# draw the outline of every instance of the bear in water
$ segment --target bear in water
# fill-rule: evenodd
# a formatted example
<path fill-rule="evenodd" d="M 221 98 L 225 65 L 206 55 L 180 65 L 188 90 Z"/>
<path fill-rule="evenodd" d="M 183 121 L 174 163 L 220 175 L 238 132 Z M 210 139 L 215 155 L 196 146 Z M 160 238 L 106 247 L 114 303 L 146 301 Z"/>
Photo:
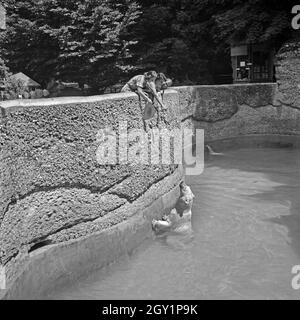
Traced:
<path fill-rule="evenodd" d="M 193 203 L 194 195 L 190 187 L 183 182 L 180 182 L 180 196 L 178 200 L 174 209 L 172 209 L 169 215 L 164 216 L 162 220 L 153 220 L 152 223 L 153 228 L 156 234 L 160 235 L 164 234 L 169 235 L 190 235 L 192 232 L 191 217 L 192 219 L 192 207 Z"/>

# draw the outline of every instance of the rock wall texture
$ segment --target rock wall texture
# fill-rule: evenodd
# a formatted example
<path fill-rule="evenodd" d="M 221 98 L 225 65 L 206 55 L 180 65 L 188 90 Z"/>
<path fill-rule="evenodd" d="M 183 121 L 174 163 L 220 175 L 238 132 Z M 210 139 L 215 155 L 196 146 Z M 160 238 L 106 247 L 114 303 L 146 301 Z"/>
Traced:
<path fill-rule="evenodd" d="M 58 98 L 32 101 L 28 100 L 6 102 L 1 105 L 0 130 L 0 267 L 5 267 L 8 282 L 12 282 L 22 271 L 31 254 L 39 247 L 46 245 L 56 245 L 84 239 L 129 221 L 178 186 L 183 174 L 181 168 L 175 165 L 142 165 L 137 163 L 101 165 L 96 158 L 97 149 L 99 145 L 99 130 L 108 127 L 118 131 L 119 121 L 127 121 L 128 129 L 144 128 L 139 103 L 135 94 L 119 94 L 80 98 Z M 300 99 L 299 78 L 300 72 L 299 49 L 280 52 L 277 65 L 279 83 L 210 86 L 177 87 L 165 93 L 165 102 L 169 109 L 164 127 L 169 128 L 195 128 L 204 129 L 206 142 L 250 135 L 300 135 Z M 160 205 L 154 214 L 159 215 L 164 206 Z M 157 128 L 157 122 L 153 119 L 151 126 Z M 168 204 L 172 206 L 171 199 Z M 151 214 L 147 211 L 146 216 Z"/>
<path fill-rule="evenodd" d="M 264 134 L 291 135 L 300 135 L 300 104 L 295 102 L 291 105 L 281 103 L 279 99 L 280 93 L 276 83 L 270 83 L 266 84 L 252 84 L 209 86 L 181 87 L 175 88 L 178 91 L 183 124 L 186 128 L 191 126 L 197 129 L 204 129 L 205 133 L 205 139 L 207 142 L 221 139 L 238 137 L 244 135 L 259 135 Z"/>
<path fill-rule="evenodd" d="M 144 126 L 137 96 L 132 93 L 88 98 L 39 100 L 33 102 L 25 101 L 18 101 L 3 103 L 2 108 L 0 139 L 1 145 L 1 155 L 0 252 L 0 265 L 6 267 L 7 281 L 15 279 L 15 266 L 25 259 L 31 251 L 40 246 L 64 242 L 80 238 L 101 231 L 126 220 L 143 209 L 178 185 L 183 175 L 176 165 L 159 165 L 155 166 L 132 163 L 120 165 L 112 164 L 100 165 L 96 156 L 99 145 L 98 134 L 100 129 L 112 127 L 117 133 L 120 121 L 127 121 L 128 130 L 133 128 L 143 130 Z M 169 128 L 176 128 L 181 124 L 171 112 L 167 116 Z M 177 103 L 177 96 L 169 92 L 165 99 L 171 110 L 175 109 L 173 105 Z M 165 181 L 159 190 L 145 198 L 146 191 L 161 181 Z M 152 125 L 156 125 L 154 119 Z"/>
<path fill-rule="evenodd" d="M 300 40 L 288 41 L 283 47 L 282 47 L 277 56 L 276 74 L 278 85 L 278 103 L 287 106 L 298 109 L 300 108 Z"/>

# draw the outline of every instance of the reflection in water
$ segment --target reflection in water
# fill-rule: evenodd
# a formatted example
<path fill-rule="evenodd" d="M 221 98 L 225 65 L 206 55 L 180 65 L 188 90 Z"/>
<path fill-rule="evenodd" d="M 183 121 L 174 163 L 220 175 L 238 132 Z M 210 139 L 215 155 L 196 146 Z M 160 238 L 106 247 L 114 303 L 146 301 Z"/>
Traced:
<path fill-rule="evenodd" d="M 292 266 L 300 263 L 300 151 L 289 149 L 245 149 L 227 152 L 223 157 L 211 157 L 202 176 L 187 177 L 187 183 L 191 186 L 195 196 L 192 221 L 194 232 L 193 240 L 186 243 L 175 237 L 172 241 L 163 239 L 147 240 L 132 256 L 124 257 L 117 263 L 101 270 L 85 279 L 80 280 L 71 287 L 65 288 L 49 297 L 56 299 L 275 299 L 300 299 L 300 293 L 291 288 Z"/>

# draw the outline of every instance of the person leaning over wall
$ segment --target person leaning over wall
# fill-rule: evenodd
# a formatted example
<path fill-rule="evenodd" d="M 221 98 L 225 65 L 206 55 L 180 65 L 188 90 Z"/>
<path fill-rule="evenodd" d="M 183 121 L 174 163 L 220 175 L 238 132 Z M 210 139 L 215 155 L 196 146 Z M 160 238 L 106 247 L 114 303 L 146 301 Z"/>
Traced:
<path fill-rule="evenodd" d="M 172 86 L 173 83 L 171 79 L 166 77 L 164 73 L 158 73 L 158 76 L 155 81 L 155 84 L 156 90 L 159 98 L 163 103 L 164 91 L 167 89 Z"/>
<path fill-rule="evenodd" d="M 144 110 L 144 114 L 143 119 L 146 120 L 152 119 L 155 113 L 154 103 L 154 99 L 156 99 L 162 107 L 162 108 L 166 109 L 161 99 L 157 93 L 156 88 L 156 81 L 158 74 L 154 71 L 149 71 L 142 75 L 138 75 L 130 79 L 122 89 L 121 92 L 134 92 L 138 94 L 141 100 L 141 97 L 145 101 L 146 105 Z"/>
<path fill-rule="evenodd" d="M 154 101 L 154 99 L 158 100 L 159 104 L 161 105 L 164 110 L 166 110 L 166 108 L 163 103 L 163 95 L 165 90 L 172 85 L 172 80 L 166 77 L 164 73 L 158 73 L 154 83 L 155 88 L 155 92 L 154 93 L 153 86 L 152 84 L 151 87 L 146 87 L 144 91 L 146 92 L 152 101 Z"/>
<path fill-rule="evenodd" d="M 152 101 L 148 94 L 144 91 L 150 87 L 155 88 L 155 81 L 157 77 L 157 73 L 154 71 L 150 71 L 148 72 L 147 72 L 142 75 L 137 75 L 130 79 L 121 90 L 121 92 L 134 92 L 138 94 L 141 98 L 143 98 L 146 103 L 152 103 Z"/>
<path fill-rule="evenodd" d="M 168 123 L 166 119 L 166 115 L 165 113 L 167 110 L 163 102 L 164 92 L 167 88 L 172 86 L 172 81 L 171 79 L 166 77 L 164 73 L 158 73 L 157 77 L 155 80 L 155 84 L 156 96 L 154 95 L 152 90 L 151 89 L 151 88 L 145 90 L 148 94 L 153 102 L 155 98 L 158 101 L 160 108 L 157 109 L 158 117 L 158 123 L 160 123 L 162 119 L 161 120 L 161 116 L 163 113 L 163 118 L 165 123 Z"/>

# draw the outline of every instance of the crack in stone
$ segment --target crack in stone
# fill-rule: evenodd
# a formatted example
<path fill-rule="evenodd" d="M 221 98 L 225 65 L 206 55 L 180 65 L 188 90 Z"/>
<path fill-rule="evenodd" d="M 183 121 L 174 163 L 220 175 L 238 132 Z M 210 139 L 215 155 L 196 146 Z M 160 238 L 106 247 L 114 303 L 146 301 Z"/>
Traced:
<path fill-rule="evenodd" d="M 125 199 L 127 202 L 132 203 L 135 201 L 151 188 L 151 186 L 156 184 L 160 182 L 166 178 L 172 175 L 178 169 L 178 165 L 174 165 L 174 170 L 169 171 L 166 175 L 162 176 L 161 176 L 152 182 L 150 186 L 144 191 L 142 191 L 135 196 L 137 197 L 133 199 L 125 195 L 124 193 L 116 191 L 108 191 L 109 194 L 117 196 L 122 199 Z"/>
<path fill-rule="evenodd" d="M 63 189 L 70 190 L 74 189 L 81 190 L 85 190 L 89 191 L 93 194 L 101 193 L 102 194 L 108 191 L 117 185 L 121 183 L 127 179 L 130 175 L 131 174 L 127 174 L 115 183 L 114 184 L 107 187 L 98 188 L 96 187 L 89 187 L 84 185 L 78 184 L 68 184 L 57 186 L 50 187 L 50 186 L 45 187 L 41 187 L 35 188 L 29 192 L 21 196 L 13 196 L 13 197 L 6 207 L 5 211 L 4 211 L 2 220 L 0 223 L 0 229 L 2 225 L 2 223 L 7 213 L 13 205 L 15 205 L 18 201 L 23 200 L 28 197 L 34 194 L 38 194 L 44 192 L 49 192 L 58 190 Z"/>
<path fill-rule="evenodd" d="M 78 221 L 74 222 L 76 223 L 71 223 L 58 229 L 54 232 L 53 233 L 49 232 L 48 234 L 41 236 L 43 237 L 38 237 L 34 239 L 29 243 L 27 244 L 29 245 L 32 243 L 40 242 L 42 239 L 42 241 L 47 239 L 50 236 L 52 236 L 64 230 L 66 230 L 70 229 L 79 224 L 88 223 L 88 222 L 92 222 L 100 218 L 105 216 L 105 215 L 110 212 L 106 212 L 104 215 L 99 217 L 99 216 L 92 218 L 83 218 Z M 112 212 L 120 208 L 126 204 L 121 204 L 114 208 Z"/>
<path fill-rule="evenodd" d="M 51 232 L 43 236 L 32 239 L 29 243 L 25 243 L 18 248 L 17 247 L 17 252 L 12 255 L 14 256 L 9 257 L 9 259 L 3 261 L 4 266 L 8 263 L 22 251 L 21 249 L 25 246 L 27 246 L 31 247 L 39 243 L 39 242 L 43 242 L 49 240 L 48 238 L 57 234 L 62 231 L 71 229 L 76 226 L 79 225 L 88 223 L 93 222 L 97 220 L 102 217 L 97 216 L 99 217 L 91 218 L 87 218 L 85 219 L 83 218 L 75 223 L 70 224 L 62 227 L 51 233 Z M 108 192 L 108 194 L 114 195 L 118 197 L 127 201 L 127 203 L 123 204 L 121 204 L 115 208 L 112 212 L 107 212 L 103 217 L 110 213 L 110 214 L 123 206 L 127 205 L 126 204 L 135 202 L 137 199 L 132 200 L 120 195 L 115 192 Z M 177 165 L 175 169 L 173 172 L 169 172 L 166 176 L 161 177 L 153 182 L 152 186 L 159 183 L 160 182 L 172 175 L 177 168 L 178 170 L 178 166 Z M 138 195 L 138 198 L 143 194 L 149 190 L 150 190 L 151 186 L 146 190 L 146 191 Z M 28 253 L 30 250 L 29 248 Z M 55 243 L 54 241 L 53 244 Z"/>
<path fill-rule="evenodd" d="M 291 104 L 289 104 L 281 101 L 279 102 L 283 105 L 281 106 L 289 107 L 293 109 L 295 109 L 299 111 L 300 111 L 300 107 L 295 106 Z"/>
<path fill-rule="evenodd" d="M 93 218 L 83 218 L 76 222 L 62 227 L 51 233 L 51 232 L 42 236 L 33 239 L 28 243 L 23 244 L 20 248 L 17 248 L 17 252 L 13 256 L 8 258 L 8 259 L 3 261 L 5 265 L 11 261 L 14 256 L 18 255 L 21 250 L 25 246 L 29 246 L 29 247 L 33 246 L 38 243 L 43 241 L 47 241 L 49 237 L 53 236 L 64 230 L 72 229 L 74 227 L 78 225 L 96 221 L 101 217 L 98 216 Z M 107 192 L 107 194 L 114 195 L 121 199 L 126 200 L 126 203 L 121 204 L 114 208 L 112 212 L 116 211 L 116 210 L 129 203 L 131 204 L 135 201 L 152 187 L 147 188 L 145 192 L 142 192 L 138 194 L 136 199 L 131 199 L 122 194 L 119 194 L 115 191 L 109 192 L 109 190 L 125 180 L 131 176 L 129 174 L 120 181 L 115 184 L 111 187 L 107 188 L 107 190 L 102 192 L 103 193 Z M 76 185 L 76 187 L 68 185 L 68 188 L 59 186 L 59 188 L 55 187 L 51 188 L 52 187 L 41 188 L 44 189 L 36 192 L 31 192 L 19 198 L 14 200 L 14 205 L 18 201 L 24 199 L 30 195 L 46 191 L 51 191 L 64 188 L 67 189 L 85 189 L 90 191 L 93 193 L 97 193 L 97 190 L 93 189 L 89 189 L 79 185 Z M 174 171 L 169 172 L 165 176 L 161 176 L 152 183 L 152 186 L 158 183 L 172 175 L 178 168 L 178 165 L 174 167 Z M 9 208 L 13 205 L 11 202 Z M 112 213 L 108 211 L 103 217 L 108 213 Z"/>
<path fill-rule="evenodd" d="M 193 119 L 193 114 L 187 116 L 186 117 L 181 119 L 181 123 L 182 123 L 188 120 L 192 119 L 193 121 L 194 117 Z"/>
<path fill-rule="evenodd" d="M 114 195 L 120 198 L 121 199 L 123 199 L 130 203 L 132 203 L 136 200 L 134 199 L 135 200 L 131 200 L 129 196 L 128 198 L 125 194 L 119 193 L 116 191 L 112 191 L 108 193 L 111 195 Z"/>
<path fill-rule="evenodd" d="M 33 238 L 30 242 L 21 244 L 21 245 L 13 255 L 2 261 L 2 262 L 4 266 L 8 263 L 20 253 L 24 247 L 31 247 L 41 242 L 47 241 L 47 240 L 51 241 L 48 238 L 55 235 L 64 230 L 72 229 L 74 227 L 78 225 L 96 221 L 97 220 L 101 217 L 97 216 L 98 217 L 90 218 L 83 218 L 78 221 L 75 222 L 68 225 L 66 225 L 58 229 L 53 232 L 49 232 L 49 233 L 39 237 Z M 123 206 L 127 205 L 123 203 L 114 208 L 112 212 L 106 212 L 106 214 L 102 216 L 102 217 L 106 216 L 109 213 L 111 213 L 115 211 Z M 51 243 L 55 244 L 55 241 Z M 30 252 L 30 249 L 27 251 Z"/>

